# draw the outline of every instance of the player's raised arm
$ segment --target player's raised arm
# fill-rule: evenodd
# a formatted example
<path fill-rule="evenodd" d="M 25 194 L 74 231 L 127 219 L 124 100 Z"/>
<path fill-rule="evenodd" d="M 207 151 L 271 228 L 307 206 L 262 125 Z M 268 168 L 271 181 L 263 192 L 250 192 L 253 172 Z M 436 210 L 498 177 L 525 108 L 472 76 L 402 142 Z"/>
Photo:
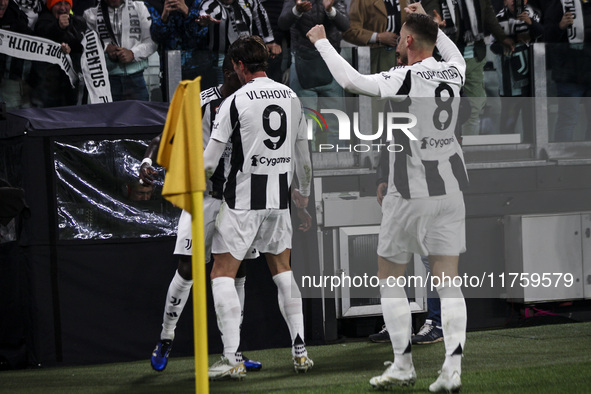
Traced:
<path fill-rule="evenodd" d="M 443 60 L 450 63 L 455 63 L 456 67 L 461 67 L 460 71 L 465 75 L 465 61 L 461 53 L 455 44 L 439 29 L 437 37 L 436 46 L 442 56 Z M 420 3 L 411 3 L 405 9 L 408 15 L 412 13 L 427 14 Z"/>
<path fill-rule="evenodd" d="M 369 96 L 380 96 L 380 89 L 377 81 L 373 76 L 361 74 L 350 65 L 346 60 L 342 58 L 326 38 L 325 30 L 323 25 L 317 25 L 308 31 L 306 35 L 320 53 L 336 81 L 345 89 L 350 93 L 361 94 Z"/>
<path fill-rule="evenodd" d="M 153 176 L 158 173 L 152 166 L 154 161 L 156 160 L 161 138 L 162 134 L 161 134 L 153 138 L 150 142 L 147 148 L 140 166 L 139 173 L 139 184 L 151 186 L 154 180 Z"/>
<path fill-rule="evenodd" d="M 459 68 L 462 75 L 465 75 L 466 65 L 464 58 L 459 50 L 455 44 L 448 38 L 446 34 L 439 29 L 437 37 L 436 46 L 442 56 L 443 60 L 449 63 L 453 63 L 457 67 Z"/>

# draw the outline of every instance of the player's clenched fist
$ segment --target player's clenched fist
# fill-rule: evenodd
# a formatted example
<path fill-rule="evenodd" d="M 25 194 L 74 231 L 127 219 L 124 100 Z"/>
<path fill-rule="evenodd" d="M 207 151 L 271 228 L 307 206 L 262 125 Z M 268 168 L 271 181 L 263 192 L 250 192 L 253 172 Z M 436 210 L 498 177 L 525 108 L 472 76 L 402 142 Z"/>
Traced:
<path fill-rule="evenodd" d="M 310 29 L 306 35 L 306 36 L 311 42 L 313 44 L 318 40 L 326 38 L 326 34 L 325 29 L 323 25 L 316 25 Z"/>

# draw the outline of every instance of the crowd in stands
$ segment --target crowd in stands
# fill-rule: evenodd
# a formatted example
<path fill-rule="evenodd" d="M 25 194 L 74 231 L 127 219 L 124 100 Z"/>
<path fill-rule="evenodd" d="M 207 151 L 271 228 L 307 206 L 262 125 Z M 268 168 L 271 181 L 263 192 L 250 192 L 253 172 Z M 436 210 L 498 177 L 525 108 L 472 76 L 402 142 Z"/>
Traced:
<path fill-rule="evenodd" d="M 57 44 L 62 54 L 54 55 L 58 60 L 68 53 L 71 66 L 78 75 L 102 72 L 91 68 L 89 58 L 93 48 L 87 31 L 95 31 L 104 53 L 104 72 L 110 86 L 110 96 L 103 101 L 148 100 L 149 96 L 144 76 L 150 54 L 159 53 L 162 97 L 166 98 L 166 50 L 180 50 L 182 80 L 202 75 L 202 89 L 220 84 L 223 76 L 221 68 L 226 50 L 240 35 L 261 35 L 271 54 L 269 75 L 277 81 L 286 83 L 302 98 L 324 97 L 328 98 L 343 97 L 343 91 L 333 79 L 316 51 L 306 38 L 307 31 L 316 24 L 323 24 L 333 46 L 339 50 L 342 41 L 371 48 L 371 73 L 385 70 L 397 65 L 395 49 L 400 28 L 406 17 L 404 10 L 407 0 L 386 0 L 375 2 L 359 0 L 27 0 L 0 0 L 0 29 L 25 35 L 45 38 Z M 487 59 L 487 42 L 496 56 L 495 65 L 499 78 L 499 96 L 504 97 L 532 97 L 530 44 L 536 42 L 556 43 L 547 53 L 558 97 L 588 97 L 591 92 L 591 45 L 591 2 L 581 0 L 422 0 L 422 5 L 438 22 L 441 28 L 459 47 L 467 61 L 467 74 L 463 94 L 471 99 L 472 114 L 462 129 L 464 135 L 479 134 L 479 119 L 485 103 L 484 70 Z M 0 99 L 10 109 L 33 107 L 52 107 L 92 102 L 82 84 L 90 86 L 88 77 L 74 79 L 65 70 L 70 67 L 40 59 L 25 59 L 6 50 L 7 45 L 0 45 Z M 579 112 L 579 108 L 559 110 L 555 140 L 571 141 Z M 512 134 L 519 112 L 525 120 L 532 116 L 526 105 L 511 105 L 503 108 L 503 132 Z"/>

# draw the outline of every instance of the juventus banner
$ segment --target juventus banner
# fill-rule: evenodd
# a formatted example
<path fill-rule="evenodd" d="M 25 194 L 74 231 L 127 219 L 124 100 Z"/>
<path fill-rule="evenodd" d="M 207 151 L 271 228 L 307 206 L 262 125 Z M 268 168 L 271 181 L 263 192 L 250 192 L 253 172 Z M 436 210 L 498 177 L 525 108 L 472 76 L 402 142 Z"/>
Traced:
<path fill-rule="evenodd" d="M 78 80 L 77 74 L 73 67 L 70 56 L 62 52 L 60 44 L 47 39 L 17 33 L 0 29 L 0 53 L 13 57 L 29 60 L 46 62 L 59 65 L 68 76 L 73 87 Z"/>
<path fill-rule="evenodd" d="M 89 93 L 89 100 L 90 104 L 108 102 L 112 102 L 110 84 L 103 50 L 99 40 L 98 34 L 92 30 L 87 30 L 84 35 L 82 42 L 84 48 L 84 52 L 81 58 L 81 66 L 85 83 Z"/>

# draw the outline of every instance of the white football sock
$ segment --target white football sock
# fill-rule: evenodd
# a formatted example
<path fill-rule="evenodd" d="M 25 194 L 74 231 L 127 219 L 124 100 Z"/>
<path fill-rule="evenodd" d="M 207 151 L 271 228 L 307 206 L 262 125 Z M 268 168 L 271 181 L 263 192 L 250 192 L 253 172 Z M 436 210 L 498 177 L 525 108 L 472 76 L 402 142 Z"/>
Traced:
<path fill-rule="evenodd" d="M 238 349 L 240 341 L 240 330 L 241 310 L 239 298 L 234 285 L 234 278 L 226 277 L 218 277 L 211 281 L 212 287 L 212 291 L 218 326 L 224 347 L 224 356 L 229 359 L 232 364 L 236 364 L 236 353 Z"/>
<path fill-rule="evenodd" d="M 186 280 L 181 277 L 177 270 L 169 286 L 166 298 L 161 335 L 161 340 L 173 340 L 175 335 L 174 332 L 178 321 L 189 296 L 193 280 Z"/>
<path fill-rule="evenodd" d="M 443 365 L 443 370 L 456 371 L 461 372 L 461 360 L 463 353 L 466 337 L 467 315 L 465 300 L 460 287 L 456 287 L 452 283 L 447 282 L 436 288 L 441 300 L 441 311 L 442 327 L 446 353 L 445 361 Z"/>
<path fill-rule="evenodd" d="M 292 342 L 292 356 L 307 356 L 304 343 L 304 325 L 301 294 L 299 289 L 293 278 L 292 271 L 285 271 L 272 277 L 278 289 L 278 301 L 280 310 L 288 326 Z"/>
<path fill-rule="evenodd" d="M 242 324 L 243 319 L 244 315 L 245 295 L 245 285 L 246 277 L 241 277 L 239 278 L 235 278 L 234 283 L 239 300 L 241 308 L 241 318 L 240 323 Z"/>
<path fill-rule="evenodd" d="M 384 320 L 389 333 L 393 349 L 394 357 L 394 364 L 400 369 L 406 370 L 412 367 L 411 338 L 412 327 L 410 306 L 404 288 L 396 285 L 396 283 L 388 283 L 386 279 L 380 279 L 380 286 L 381 302 Z"/>

